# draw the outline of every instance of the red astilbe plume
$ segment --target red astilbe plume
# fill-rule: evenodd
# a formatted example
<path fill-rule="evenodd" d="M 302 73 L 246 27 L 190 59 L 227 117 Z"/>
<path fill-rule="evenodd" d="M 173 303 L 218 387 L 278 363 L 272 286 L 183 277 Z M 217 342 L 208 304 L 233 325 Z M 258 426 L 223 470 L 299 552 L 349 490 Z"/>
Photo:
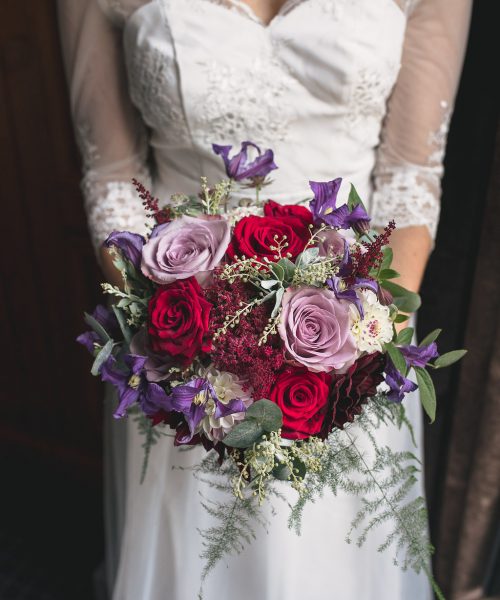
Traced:
<path fill-rule="evenodd" d="M 151 192 L 145 188 L 145 186 L 134 177 L 132 181 L 140 197 L 143 201 L 142 203 L 149 217 L 154 219 L 158 225 L 172 221 L 171 209 L 168 207 L 159 208 L 159 202 L 158 198 L 152 196 Z"/>
<path fill-rule="evenodd" d="M 230 372 L 238 376 L 243 382 L 243 387 L 247 389 L 251 387 L 254 400 L 268 398 L 278 372 L 284 364 L 284 354 L 277 335 L 270 335 L 265 344 L 259 345 L 259 339 L 268 322 L 270 311 L 264 304 L 252 308 L 249 314 L 241 316 L 238 324 L 218 337 L 211 352 L 212 361 L 217 369 Z M 234 315 L 244 305 L 252 301 L 256 296 L 255 290 L 251 285 L 238 281 L 230 283 L 215 276 L 213 286 L 206 291 L 206 298 L 213 306 L 211 317 L 211 334 L 223 326 L 226 315 Z"/>
<path fill-rule="evenodd" d="M 356 277 L 361 278 L 370 278 L 370 269 L 375 269 L 379 267 L 383 259 L 382 248 L 387 245 L 392 232 L 395 228 L 395 221 L 391 220 L 382 233 L 376 236 L 374 240 L 370 243 L 363 242 L 364 250 L 358 246 L 352 251 L 352 257 L 354 264 L 354 272 Z"/>

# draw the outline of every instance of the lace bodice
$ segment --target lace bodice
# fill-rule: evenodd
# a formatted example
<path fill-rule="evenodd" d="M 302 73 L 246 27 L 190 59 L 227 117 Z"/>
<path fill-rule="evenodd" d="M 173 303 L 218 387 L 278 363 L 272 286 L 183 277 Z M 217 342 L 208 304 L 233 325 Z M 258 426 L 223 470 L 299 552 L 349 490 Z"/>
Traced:
<path fill-rule="evenodd" d="M 447 133 L 467 32 L 471 0 L 288 0 L 268 25 L 262 22 L 242 0 L 59 0 L 63 48 L 69 77 L 75 125 L 84 161 L 83 185 L 89 224 L 96 245 L 113 229 L 143 230 L 145 218 L 130 181 L 133 176 L 152 186 L 156 195 L 166 199 L 174 192 L 195 192 L 202 174 L 213 180 L 223 177 L 222 162 L 211 153 L 211 143 L 238 145 L 245 138 L 275 150 L 279 167 L 269 191 L 274 200 L 296 202 L 309 196 L 308 179 L 325 180 L 340 176 L 354 183 L 369 205 L 374 225 L 381 226 L 394 217 L 398 226 L 425 225 L 434 237 L 439 213 L 440 180 Z"/>

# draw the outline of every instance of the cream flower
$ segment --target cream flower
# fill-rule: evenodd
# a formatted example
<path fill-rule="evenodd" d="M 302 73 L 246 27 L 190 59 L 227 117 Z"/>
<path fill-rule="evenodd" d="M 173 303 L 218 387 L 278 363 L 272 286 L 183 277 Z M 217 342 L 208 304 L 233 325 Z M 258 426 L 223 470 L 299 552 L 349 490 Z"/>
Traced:
<path fill-rule="evenodd" d="M 253 401 L 249 390 L 244 391 L 242 387 L 242 383 L 237 376 L 229 372 L 219 371 L 213 367 L 209 367 L 199 374 L 208 380 L 213 387 L 219 401 L 223 404 L 228 404 L 231 400 L 240 399 L 247 408 Z M 213 417 L 216 408 L 214 401 L 208 400 L 206 407 L 206 415 L 201 422 L 199 428 L 211 441 L 220 441 L 233 427 L 238 422 L 244 419 L 245 412 L 241 412 L 233 413 L 221 418 L 217 419 Z"/>
<path fill-rule="evenodd" d="M 362 320 L 357 309 L 352 303 L 350 307 L 351 325 L 351 333 L 354 339 L 359 352 L 365 352 L 370 353 L 383 350 L 383 344 L 391 341 L 393 336 L 393 324 L 390 318 L 390 312 L 388 307 L 380 304 L 375 293 L 371 290 L 361 289 L 357 293 L 362 303 L 364 317 Z"/>

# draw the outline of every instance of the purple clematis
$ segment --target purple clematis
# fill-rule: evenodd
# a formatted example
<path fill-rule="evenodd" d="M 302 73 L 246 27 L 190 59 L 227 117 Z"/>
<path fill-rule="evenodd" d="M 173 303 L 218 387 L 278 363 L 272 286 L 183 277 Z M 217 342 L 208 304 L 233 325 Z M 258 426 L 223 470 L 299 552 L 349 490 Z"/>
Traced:
<path fill-rule="evenodd" d="M 113 246 L 119 249 L 123 257 L 130 261 L 136 269 L 139 269 L 141 263 L 142 249 L 145 243 L 144 237 L 138 234 L 127 232 L 123 232 L 113 231 L 104 242 L 104 245 L 109 248 Z"/>
<path fill-rule="evenodd" d="M 399 348 L 404 357 L 408 367 L 425 367 L 429 361 L 439 356 L 436 343 L 432 342 L 431 344 L 423 346 L 406 345 Z"/>
<path fill-rule="evenodd" d="M 241 399 L 234 399 L 225 404 L 219 400 L 213 387 L 207 379 L 198 377 L 183 385 L 178 386 L 173 389 L 169 398 L 171 403 L 171 410 L 179 412 L 184 415 L 189 428 L 189 436 L 186 436 L 179 440 L 179 443 L 184 444 L 189 443 L 195 433 L 196 428 L 207 414 L 211 414 L 216 419 L 224 417 L 237 412 L 242 412 L 246 411 L 245 405 Z"/>
<path fill-rule="evenodd" d="M 111 355 L 101 368 L 101 379 L 111 383 L 118 389 L 119 399 L 119 404 L 113 415 L 117 419 L 126 416 L 128 408 L 137 401 L 146 415 L 153 416 L 160 410 L 166 411 L 171 410 L 170 400 L 163 388 L 155 383 L 148 382 L 144 373 L 144 365 L 146 357 L 128 354 L 124 358 L 124 362 L 127 367 L 126 371 L 118 370 L 115 358 Z"/>
<path fill-rule="evenodd" d="M 241 151 L 230 158 L 229 156 L 232 146 L 225 146 L 214 144 L 212 146 L 214 153 L 221 156 L 224 162 L 226 173 L 229 178 L 236 181 L 241 181 L 247 179 L 252 179 L 256 178 L 263 179 L 273 170 L 278 168 L 274 161 L 274 155 L 272 150 L 268 149 L 262 152 L 259 146 L 250 141 L 246 141 L 241 144 Z M 249 146 L 256 149 L 258 156 L 252 161 L 248 163 L 247 150 Z"/>
<path fill-rule="evenodd" d="M 119 332 L 119 326 L 114 313 L 103 305 L 97 305 L 92 315 L 92 316 L 104 329 L 112 338 L 114 334 Z M 102 345 L 106 342 L 96 331 L 91 330 L 84 333 L 77 337 L 76 341 L 84 346 L 92 355 L 94 352 L 96 343 Z"/>
<path fill-rule="evenodd" d="M 364 317 L 364 313 L 362 303 L 355 290 L 361 288 L 370 289 L 376 294 L 378 290 L 378 283 L 374 280 L 362 278 L 356 278 L 354 283 L 342 289 L 342 278 L 335 276 L 333 276 L 326 281 L 326 285 L 333 291 L 338 300 L 345 300 L 353 303 L 356 307 L 362 320 Z"/>
<path fill-rule="evenodd" d="M 342 182 L 342 178 L 338 178 L 327 182 L 319 182 L 309 181 L 314 197 L 310 204 L 310 209 L 313 214 L 315 224 L 322 223 L 340 229 L 347 229 L 352 228 L 359 232 L 365 232 L 370 218 L 361 204 L 356 205 L 351 211 L 346 203 L 337 208 L 337 196 Z"/>
<path fill-rule="evenodd" d="M 406 394 L 416 390 L 418 386 L 412 381 L 400 373 L 394 366 L 389 357 L 387 359 L 385 370 L 385 381 L 390 388 L 390 390 L 387 397 L 390 401 L 400 403 Z"/>

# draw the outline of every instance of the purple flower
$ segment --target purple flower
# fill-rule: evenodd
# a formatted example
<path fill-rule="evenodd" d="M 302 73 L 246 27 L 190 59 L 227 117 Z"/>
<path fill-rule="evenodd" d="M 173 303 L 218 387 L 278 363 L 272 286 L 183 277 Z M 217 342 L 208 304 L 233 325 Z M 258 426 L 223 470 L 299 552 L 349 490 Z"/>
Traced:
<path fill-rule="evenodd" d="M 103 305 L 97 305 L 92 315 L 92 316 L 103 328 L 111 337 L 119 332 L 119 326 L 114 313 Z M 95 348 L 95 344 L 103 345 L 106 341 L 104 338 L 95 331 L 91 330 L 84 333 L 77 337 L 76 341 L 85 346 L 88 351 L 93 355 Z"/>
<path fill-rule="evenodd" d="M 359 232 L 365 231 L 370 218 L 360 203 L 350 210 L 347 203 L 337 208 L 336 204 L 337 200 L 337 196 L 342 182 L 342 178 L 338 178 L 327 182 L 318 182 L 310 181 L 309 184 L 315 196 L 309 205 L 313 215 L 315 223 L 324 223 L 332 227 L 343 229 L 347 229 L 352 228 Z"/>
<path fill-rule="evenodd" d="M 432 342 L 431 344 L 424 346 L 416 346 L 412 345 L 402 346 L 399 348 L 405 359 L 408 366 L 417 367 L 425 367 L 429 361 L 439 356 L 436 343 Z"/>
<path fill-rule="evenodd" d="M 255 144 L 249 141 L 246 141 L 241 144 L 241 150 L 231 158 L 228 156 L 233 146 L 224 146 L 212 144 L 214 153 L 221 156 L 224 162 L 226 173 L 229 178 L 238 181 L 255 178 L 265 178 L 272 170 L 277 169 L 274 159 L 273 151 L 269 149 L 262 153 L 261 149 Z M 258 155 L 253 161 L 249 162 L 247 156 L 247 149 L 250 145 L 257 151 Z"/>
<path fill-rule="evenodd" d="M 334 276 L 326 281 L 327 286 L 333 291 L 338 300 L 345 300 L 355 304 L 362 320 L 364 317 L 364 313 L 362 303 L 355 290 L 361 288 L 370 289 L 376 294 L 378 290 L 378 284 L 375 280 L 360 278 L 356 278 L 353 284 L 342 289 L 342 279 L 336 276 Z"/>
<path fill-rule="evenodd" d="M 137 270 L 141 264 L 142 249 L 145 243 L 145 239 L 141 235 L 128 232 L 123 232 L 113 231 L 108 237 L 103 244 L 108 248 L 113 246 L 119 249 L 123 257 L 130 261 Z"/>
<path fill-rule="evenodd" d="M 210 272 L 220 263 L 230 242 L 230 225 L 223 217 L 204 218 L 187 216 L 182 216 L 174 221 L 156 227 L 152 235 L 143 248 L 141 268 L 143 274 L 158 284 L 166 285 L 180 279 L 186 279 L 195 275 L 200 285 L 206 281 Z"/>
<path fill-rule="evenodd" d="M 214 388 L 208 380 L 204 378 L 198 377 L 185 384 L 173 388 L 170 398 L 171 406 L 171 410 L 183 413 L 189 428 L 189 437 L 185 436 L 178 442 L 184 444 L 189 442 L 195 434 L 196 429 L 207 413 L 207 410 L 215 409 L 212 416 L 217 419 L 227 416 L 231 414 L 245 411 L 246 407 L 244 403 L 241 399 L 234 399 L 225 404 L 219 401 Z"/>
<path fill-rule="evenodd" d="M 390 391 L 387 396 L 390 401 L 399 403 L 403 400 L 404 396 L 408 393 L 416 390 L 418 386 L 413 382 L 401 374 L 394 366 L 390 358 L 387 359 L 385 370 L 385 381 L 390 388 Z"/>
<path fill-rule="evenodd" d="M 298 289 L 288 288 L 283 297 L 282 304 L 282 315 L 278 327 L 278 331 L 291 358 L 298 363 L 306 367 L 313 372 L 328 372 L 345 368 L 354 362 L 356 354 L 356 346 L 350 332 L 350 323 L 349 308 L 347 303 L 337 299 L 332 291 L 313 287 L 302 287 Z"/>
<path fill-rule="evenodd" d="M 145 327 L 141 327 L 137 333 L 132 338 L 130 344 L 130 353 L 140 355 L 146 357 L 146 361 L 144 365 L 144 373 L 148 381 L 153 382 L 159 382 L 168 378 L 170 374 L 170 369 L 175 365 L 175 361 L 173 357 L 166 356 L 165 353 L 155 353 L 151 347 L 149 341 L 147 331 Z"/>
<path fill-rule="evenodd" d="M 111 355 L 101 368 L 101 379 L 111 383 L 118 389 L 119 399 L 119 404 L 114 413 L 114 418 L 121 418 L 126 416 L 127 410 L 134 402 L 139 402 L 141 408 L 146 415 L 153 416 L 160 410 L 169 411 L 171 407 L 169 398 L 163 389 L 158 384 L 147 382 L 144 373 L 144 365 L 147 357 L 129 354 L 124 357 L 124 362 L 127 368 L 126 372 L 118 369 L 116 359 Z"/>

